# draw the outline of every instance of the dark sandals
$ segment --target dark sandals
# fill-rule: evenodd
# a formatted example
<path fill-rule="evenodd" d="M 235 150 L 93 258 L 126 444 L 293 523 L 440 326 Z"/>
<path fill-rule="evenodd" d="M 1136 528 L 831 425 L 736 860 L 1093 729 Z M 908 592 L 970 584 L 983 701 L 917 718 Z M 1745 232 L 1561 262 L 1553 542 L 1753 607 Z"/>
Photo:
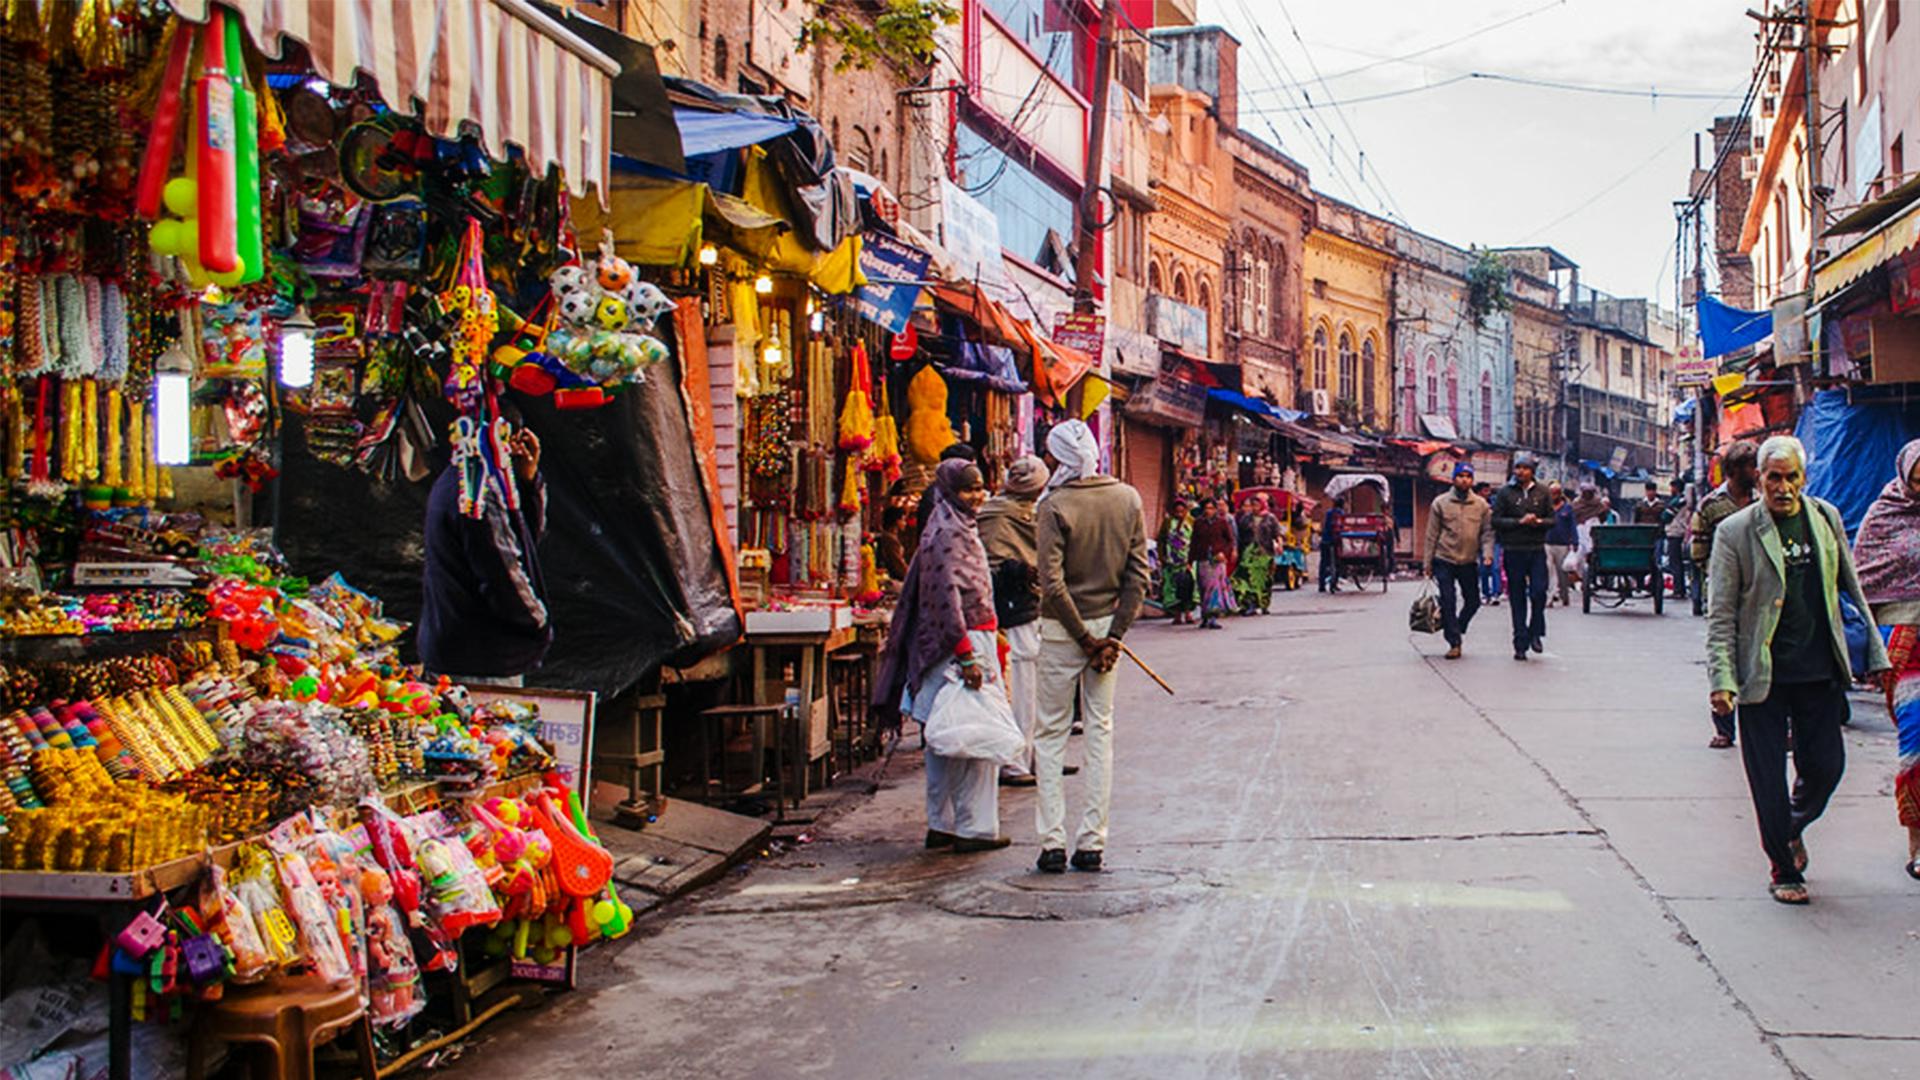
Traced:
<path fill-rule="evenodd" d="M 1810 903 L 1810 897 L 1806 885 L 1800 882 L 1775 882 L 1768 887 L 1772 898 L 1779 903 L 1793 905 L 1806 905 Z"/>

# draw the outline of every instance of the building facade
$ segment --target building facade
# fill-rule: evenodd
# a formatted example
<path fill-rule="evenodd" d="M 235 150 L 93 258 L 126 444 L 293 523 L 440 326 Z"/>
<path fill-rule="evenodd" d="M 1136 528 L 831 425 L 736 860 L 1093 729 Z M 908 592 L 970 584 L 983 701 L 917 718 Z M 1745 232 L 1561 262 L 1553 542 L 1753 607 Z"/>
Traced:
<path fill-rule="evenodd" d="M 1304 249 L 1314 218 L 1314 201 L 1306 168 L 1243 130 L 1226 131 L 1227 147 L 1231 159 L 1233 198 L 1232 239 L 1227 257 L 1228 301 L 1225 312 L 1225 355 L 1241 367 L 1245 393 L 1291 408 L 1299 400 Z"/>
<path fill-rule="evenodd" d="M 1570 354 L 1566 317 L 1560 301 L 1561 287 L 1558 279 L 1577 272 L 1576 264 L 1550 247 L 1502 249 L 1494 252 L 1508 267 L 1509 332 L 1514 373 L 1514 443 L 1542 458 L 1542 475 L 1557 479 L 1566 449 L 1562 376 Z"/>
<path fill-rule="evenodd" d="M 1224 159 L 1212 99 L 1204 93 L 1175 84 L 1156 84 L 1150 89 L 1153 114 L 1151 164 L 1156 210 L 1148 221 L 1148 293 L 1167 296 L 1177 303 L 1199 309 L 1205 319 L 1205 359 L 1222 361 L 1220 318 L 1224 259 L 1230 235 L 1227 180 L 1220 167 Z"/>
<path fill-rule="evenodd" d="M 1393 428 L 1392 361 L 1387 351 L 1394 258 L 1391 224 L 1322 194 L 1316 199 L 1315 220 L 1303 244 L 1302 336 L 1300 409 L 1369 431 L 1386 432 Z"/>
<path fill-rule="evenodd" d="M 1392 284 L 1394 305 L 1392 347 L 1396 393 L 1393 431 L 1401 435 L 1465 440 L 1486 445 L 1506 446 L 1513 441 L 1513 361 L 1510 317 L 1498 309 L 1479 313 L 1470 311 L 1468 273 L 1477 255 L 1396 224 L 1392 232 L 1396 261 Z"/>

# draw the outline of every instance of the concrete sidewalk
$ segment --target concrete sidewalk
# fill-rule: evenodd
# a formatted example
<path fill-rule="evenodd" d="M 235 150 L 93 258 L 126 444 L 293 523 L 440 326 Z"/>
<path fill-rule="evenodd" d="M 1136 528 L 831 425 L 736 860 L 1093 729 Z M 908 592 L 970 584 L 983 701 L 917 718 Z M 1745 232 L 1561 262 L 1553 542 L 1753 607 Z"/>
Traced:
<path fill-rule="evenodd" d="M 911 752 L 895 754 L 874 797 L 815 831 L 813 842 L 655 912 L 623 946 L 587 954 L 580 991 L 500 1027 L 454 1071 L 480 1076 L 524 1071 L 715 1077 L 1615 1076 L 1782 1077 L 1920 1076 L 1920 890 L 1900 872 L 1905 843 L 1891 804 L 1892 735 L 1878 707 L 1858 707 L 1846 781 L 1827 818 L 1810 830 L 1812 907 L 1773 904 L 1737 755 L 1708 749 L 1700 622 L 1682 614 L 1552 612 L 1547 653 L 1523 665 L 1509 658 L 1504 607 L 1485 610 L 1460 661 L 1439 660 L 1442 642 L 1405 633 L 1409 585 L 1384 595 L 1283 594 L 1272 617 L 1230 620 L 1221 632 L 1143 625 L 1129 641 L 1181 690 L 1169 699 L 1136 671 L 1123 670 L 1113 833 L 1106 874 L 1035 875 L 1031 791 L 1002 789 L 1002 824 L 1017 846 L 981 857 L 922 852 L 922 792 Z"/>

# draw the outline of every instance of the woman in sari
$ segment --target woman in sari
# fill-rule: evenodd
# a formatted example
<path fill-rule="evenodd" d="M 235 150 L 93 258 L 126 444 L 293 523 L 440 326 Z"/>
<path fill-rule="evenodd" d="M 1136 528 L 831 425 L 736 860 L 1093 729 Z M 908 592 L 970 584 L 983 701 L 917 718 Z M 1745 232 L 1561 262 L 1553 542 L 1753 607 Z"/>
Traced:
<path fill-rule="evenodd" d="M 1892 667 L 1884 682 L 1889 708 L 1897 727 L 1899 756 L 1894 788 L 1898 817 L 1908 834 L 1907 874 L 1920 881 L 1920 439 L 1907 443 L 1896 457 L 1896 474 L 1871 506 L 1857 533 L 1853 551 L 1858 576 L 1875 622 L 1885 638 Z"/>
<path fill-rule="evenodd" d="M 1224 501 L 1209 498 L 1203 502 L 1203 517 L 1193 528 L 1193 562 L 1200 591 L 1201 615 L 1200 628 L 1220 629 L 1219 615 L 1230 609 L 1232 602 L 1229 582 L 1235 543 L 1233 522 L 1226 511 Z"/>
<path fill-rule="evenodd" d="M 1248 499 L 1248 510 L 1240 530 L 1241 551 L 1239 563 L 1234 575 L 1234 590 L 1242 614 L 1267 613 L 1271 604 L 1274 563 L 1282 532 L 1280 521 L 1268 510 L 1264 496 L 1254 495 Z"/>
<path fill-rule="evenodd" d="M 1172 618 L 1172 625 L 1183 625 L 1193 622 L 1192 612 L 1195 606 L 1195 585 L 1191 553 L 1193 525 L 1185 499 L 1176 499 L 1162 525 L 1156 543 L 1157 556 L 1161 569 L 1161 606 Z"/>
<path fill-rule="evenodd" d="M 981 472 L 969 461 L 947 460 L 936 469 L 932 509 L 902 586 L 875 682 L 874 704 L 897 709 L 926 725 L 942 699 L 938 691 L 957 675 L 966 692 L 1007 694 L 1000 678 L 996 641 L 997 624 L 990 571 L 975 517 L 987 494 Z M 1007 847 L 1011 839 L 998 835 L 998 761 L 943 756 L 929 751 L 925 757 L 928 827 L 925 846 L 969 853 Z"/>

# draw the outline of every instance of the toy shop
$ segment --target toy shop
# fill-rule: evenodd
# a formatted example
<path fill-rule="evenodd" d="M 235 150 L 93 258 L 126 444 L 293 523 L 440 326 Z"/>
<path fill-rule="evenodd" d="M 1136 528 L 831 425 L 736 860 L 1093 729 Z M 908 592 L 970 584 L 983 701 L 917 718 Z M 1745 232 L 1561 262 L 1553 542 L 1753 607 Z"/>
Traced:
<path fill-rule="evenodd" d="M 0 116 L 0 482 L 0 1007 L 11 1018 L 0 1051 L 8 1076 L 197 1075 L 232 1054 L 304 1076 L 319 1042 L 370 1076 L 414 1062 L 524 998 L 523 988 L 570 984 L 578 949 L 628 932 L 633 915 L 590 817 L 594 686 L 617 687 L 640 667 L 727 644 L 739 634 L 718 516 L 669 505 L 667 491 L 707 491 L 676 342 L 703 339 L 697 298 L 675 299 L 573 221 L 572 208 L 609 191 L 613 86 L 623 66 L 518 0 L 410 6 L 413 33 L 373 33 L 371 6 L 139 0 L 22 0 L 0 10 Z M 487 657 L 411 663 L 427 650 L 420 549 L 432 475 L 443 473 L 453 555 L 540 587 L 524 599 L 543 625 L 525 628 L 551 660 L 532 691 Z M 542 579 L 527 535 L 490 529 L 502 521 L 537 534 L 554 573 Z"/>

